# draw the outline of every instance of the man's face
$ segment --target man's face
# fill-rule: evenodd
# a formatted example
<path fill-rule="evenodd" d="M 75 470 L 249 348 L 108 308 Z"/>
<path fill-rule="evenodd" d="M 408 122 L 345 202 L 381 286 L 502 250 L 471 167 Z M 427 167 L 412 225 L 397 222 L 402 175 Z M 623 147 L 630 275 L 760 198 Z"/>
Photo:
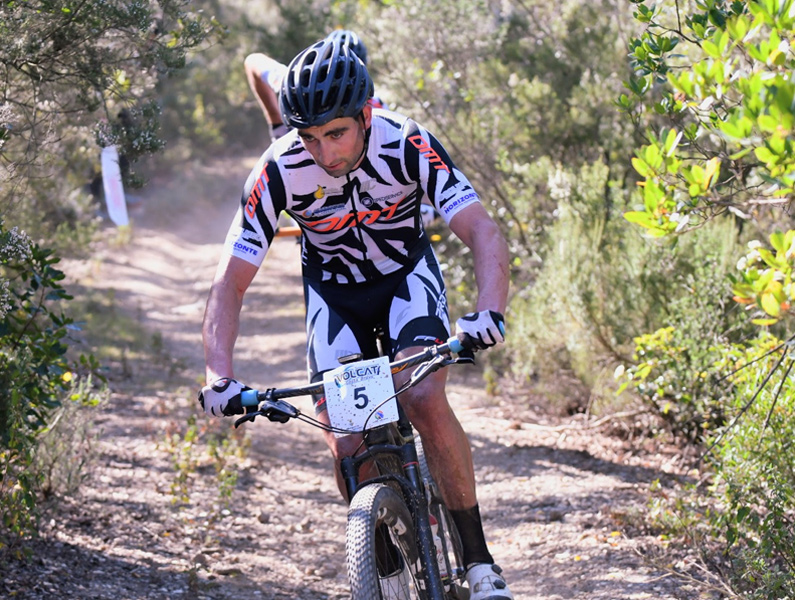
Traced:
<path fill-rule="evenodd" d="M 306 150 L 310 153 L 317 164 L 333 177 L 342 177 L 357 167 L 361 160 L 365 141 L 365 132 L 371 121 L 371 106 L 366 106 L 363 111 L 362 116 L 356 119 L 349 117 L 338 118 L 323 125 L 299 130 L 298 134 Z"/>

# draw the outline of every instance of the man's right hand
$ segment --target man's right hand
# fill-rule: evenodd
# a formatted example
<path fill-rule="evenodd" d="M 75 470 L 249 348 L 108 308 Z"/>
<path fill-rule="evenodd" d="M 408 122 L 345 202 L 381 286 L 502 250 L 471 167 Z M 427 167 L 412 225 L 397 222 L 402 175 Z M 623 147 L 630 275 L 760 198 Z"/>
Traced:
<path fill-rule="evenodd" d="M 209 385 L 203 387 L 198 396 L 198 400 L 205 412 L 209 415 L 219 417 L 244 414 L 244 410 L 241 399 L 241 392 L 252 389 L 244 385 L 234 379 L 228 378 L 221 378 Z"/>

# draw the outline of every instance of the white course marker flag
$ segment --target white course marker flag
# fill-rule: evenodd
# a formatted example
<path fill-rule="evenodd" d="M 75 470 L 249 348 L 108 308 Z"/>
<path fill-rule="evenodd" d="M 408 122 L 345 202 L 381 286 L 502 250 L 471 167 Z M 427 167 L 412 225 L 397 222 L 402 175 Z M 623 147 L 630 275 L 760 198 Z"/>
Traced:
<path fill-rule="evenodd" d="M 102 148 L 101 158 L 102 174 L 104 193 L 107 207 L 110 219 L 118 226 L 125 226 L 129 224 L 125 196 L 122 183 L 119 162 L 118 152 L 116 146 L 110 146 Z"/>

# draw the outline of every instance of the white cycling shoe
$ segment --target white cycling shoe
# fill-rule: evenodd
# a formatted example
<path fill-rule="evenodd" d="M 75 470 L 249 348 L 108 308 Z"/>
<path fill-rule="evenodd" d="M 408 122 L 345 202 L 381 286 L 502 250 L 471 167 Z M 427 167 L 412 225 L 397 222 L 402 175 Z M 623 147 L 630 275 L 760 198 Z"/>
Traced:
<path fill-rule="evenodd" d="M 495 564 L 489 564 L 481 563 L 474 565 L 467 570 L 466 577 L 470 591 L 470 600 L 512 600 L 515 598 L 510 591 L 505 580 L 501 575 L 502 569 Z"/>

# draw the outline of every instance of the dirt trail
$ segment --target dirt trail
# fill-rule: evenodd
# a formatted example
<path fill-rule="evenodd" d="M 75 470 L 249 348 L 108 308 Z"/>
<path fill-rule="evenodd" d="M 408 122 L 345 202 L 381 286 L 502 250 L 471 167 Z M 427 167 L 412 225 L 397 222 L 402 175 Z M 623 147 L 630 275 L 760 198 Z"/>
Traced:
<path fill-rule="evenodd" d="M 240 472 L 228 507 L 218 500 L 228 490 L 215 468 L 223 462 L 207 453 L 205 447 L 185 442 L 186 422 L 194 414 L 200 427 L 225 434 L 234 443 L 245 443 L 241 435 L 229 437 L 230 420 L 209 423 L 197 410 L 194 396 L 203 372 L 200 324 L 208 286 L 245 176 L 256 157 L 227 158 L 189 167 L 181 177 L 156 178 L 131 212 L 135 224 L 133 242 L 120 248 L 107 244 L 94 260 L 66 264 L 72 285 L 113 295 L 116 309 L 133 318 L 158 341 L 158 361 L 130 354 L 110 365 L 112 397 L 99 422 L 98 461 L 80 495 L 67 499 L 47 523 L 31 564 L 0 567 L 0 597 L 94 599 L 171 599 L 186 598 L 328 599 L 348 597 L 344 566 L 345 508 L 334 486 L 328 454 L 317 431 L 299 423 L 279 425 L 258 421 L 245 427 L 251 445 L 240 459 L 228 448 L 217 453 Z M 478 372 L 451 372 L 450 397 L 474 447 L 480 501 L 492 552 L 503 567 L 517 599 L 682 599 L 699 597 L 695 590 L 645 563 L 637 549 L 660 550 L 659 542 L 636 527 L 638 510 L 647 500 L 649 483 L 658 479 L 668 486 L 677 472 L 677 457 L 658 448 L 644 455 L 617 440 L 531 411 L 526 398 L 488 397 Z M 278 240 L 247 295 L 236 355 L 237 377 L 254 386 L 300 384 L 305 378 L 303 319 L 298 246 L 291 240 Z M 188 493 L 188 504 L 173 503 L 179 488 Z M 308 399 L 297 399 L 298 407 L 309 412 Z"/>

